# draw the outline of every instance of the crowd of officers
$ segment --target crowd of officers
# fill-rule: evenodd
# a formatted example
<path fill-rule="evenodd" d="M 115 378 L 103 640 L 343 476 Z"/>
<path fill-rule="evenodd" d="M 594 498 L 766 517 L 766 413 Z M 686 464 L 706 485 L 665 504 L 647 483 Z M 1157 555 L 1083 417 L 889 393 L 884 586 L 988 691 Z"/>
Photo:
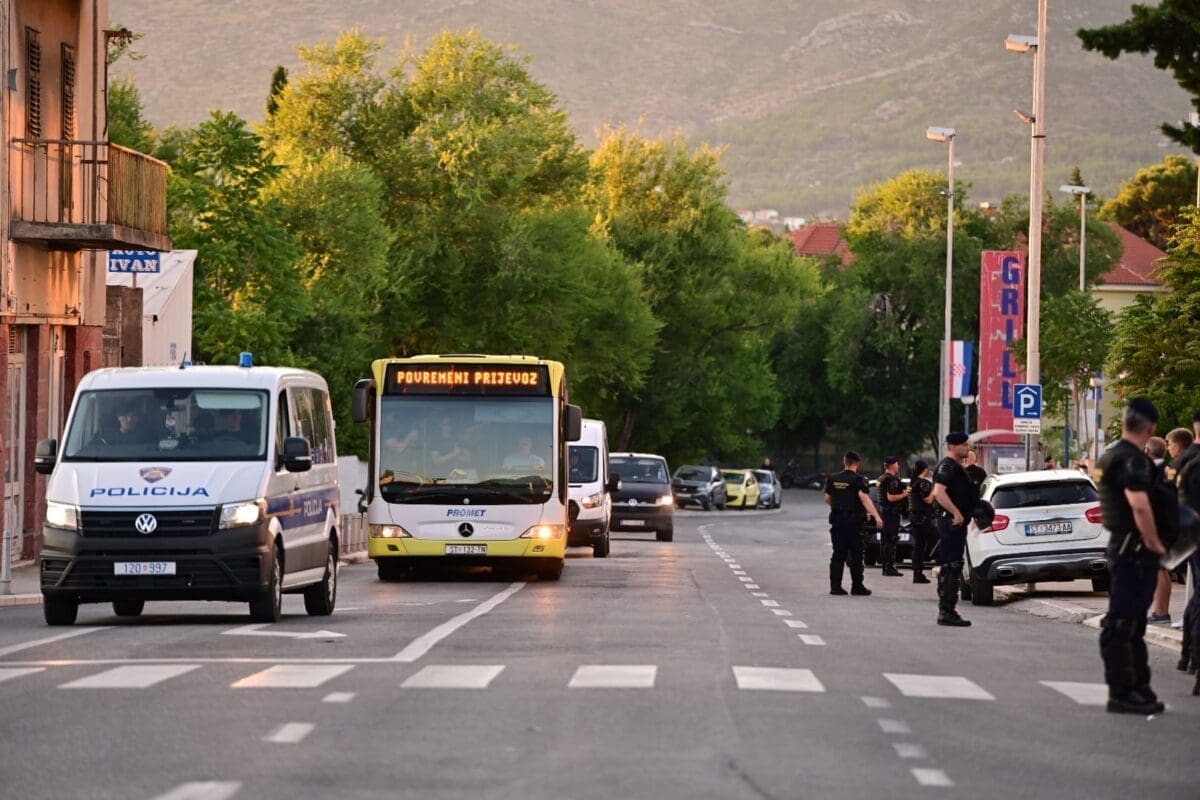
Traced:
<path fill-rule="evenodd" d="M 1124 408 L 1121 439 L 1104 452 L 1093 471 L 1100 498 L 1103 526 L 1110 534 L 1107 552 L 1110 574 L 1109 608 L 1101 623 L 1100 648 L 1109 695 L 1106 710 L 1117 713 L 1156 714 L 1166 709 L 1151 688 L 1145 635 L 1148 614 L 1168 548 L 1177 542 L 1176 552 L 1184 552 L 1200 526 L 1192 509 L 1200 510 L 1200 411 L 1193 418 L 1194 432 L 1176 428 L 1165 437 L 1174 461 L 1169 469 L 1146 454 L 1159 419 L 1152 402 L 1136 397 Z M 879 506 L 871 499 L 867 479 L 859 473 L 861 458 L 854 450 L 844 453 L 843 470 L 829 476 L 823 492 L 829 515 L 833 551 L 829 568 L 830 595 L 871 595 L 864 583 L 862 524 L 866 516 L 873 518 L 881 533 L 882 576 L 900 576 L 895 564 L 900 518 L 906 507 L 911 521 L 914 583 L 930 583 L 924 575 L 924 557 L 932 536 L 937 535 L 938 625 L 969 627 L 956 609 L 964 559 L 968 521 L 974 519 L 980 528 L 989 527 L 994 510 L 979 498 L 979 485 L 987 474 L 975 464 L 966 433 L 952 432 L 945 439 L 946 454 L 932 470 L 921 460 L 916 461 L 908 488 L 900 482 L 898 458 L 887 456 L 878 485 Z M 1200 694 L 1200 592 L 1193 591 L 1184 618 L 1184 647 L 1177 669 L 1197 674 L 1192 695 Z M 1194 550 L 1188 559 L 1194 584 L 1200 575 L 1200 550 Z M 841 585 L 847 566 L 852 577 L 849 593 Z"/>

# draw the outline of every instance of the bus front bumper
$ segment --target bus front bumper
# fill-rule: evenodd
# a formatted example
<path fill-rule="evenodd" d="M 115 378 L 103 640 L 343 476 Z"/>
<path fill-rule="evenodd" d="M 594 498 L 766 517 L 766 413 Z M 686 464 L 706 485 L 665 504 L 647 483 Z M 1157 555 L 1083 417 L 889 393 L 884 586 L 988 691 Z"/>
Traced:
<path fill-rule="evenodd" d="M 467 541 L 422 540 L 411 538 L 369 538 L 368 543 L 368 555 L 371 559 L 394 557 L 428 557 L 481 559 L 502 558 L 542 558 L 561 559 L 565 557 L 566 536 L 555 539 L 530 539 Z"/>

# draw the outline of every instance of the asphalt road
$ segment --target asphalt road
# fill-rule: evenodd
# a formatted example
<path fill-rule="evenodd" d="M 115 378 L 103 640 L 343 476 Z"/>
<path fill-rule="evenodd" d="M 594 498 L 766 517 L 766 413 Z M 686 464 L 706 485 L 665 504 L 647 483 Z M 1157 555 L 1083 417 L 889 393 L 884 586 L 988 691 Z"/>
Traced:
<path fill-rule="evenodd" d="M 818 493 L 796 490 L 778 512 L 679 512 L 672 544 L 637 535 L 614 536 L 612 558 L 592 559 L 588 550 L 573 551 L 560 583 L 456 573 L 403 583 L 379 583 L 370 564 L 343 567 L 338 610 L 332 618 L 307 618 L 300 597 L 287 597 L 281 624 L 251 627 L 242 605 L 150 604 L 140 620 L 117 619 L 106 606 L 84 606 L 74 629 L 44 627 L 38 606 L 0 608 L 0 797 L 208 800 L 215 798 L 617 798 L 1052 798 L 1199 797 L 1200 704 L 1166 649 L 1151 648 L 1156 687 L 1169 711 L 1152 719 L 1105 714 L 1095 630 L 995 608 L 960 608 L 976 624 L 967 630 L 937 627 L 934 589 L 868 570 L 869 598 L 828 596 L 828 537 Z"/>

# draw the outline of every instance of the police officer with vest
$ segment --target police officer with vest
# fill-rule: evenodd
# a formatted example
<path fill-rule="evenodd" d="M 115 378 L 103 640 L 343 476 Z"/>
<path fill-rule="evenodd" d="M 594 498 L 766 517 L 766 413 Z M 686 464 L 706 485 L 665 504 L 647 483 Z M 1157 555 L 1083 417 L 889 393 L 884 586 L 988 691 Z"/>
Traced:
<path fill-rule="evenodd" d="M 1151 689 L 1148 656 L 1144 639 L 1147 613 L 1153 598 L 1159 567 L 1159 557 L 1166 552 L 1157 530 L 1151 496 L 1156 477 L 1155 467 L 1143 449 L 1154 434 L 1159 415 L 1152 403 L 1144 398 L 1134 398 L 1124 410 L 1122 438 L 1103 453 L 1096 466 L 1095 476 L 1099 491 L 1103 525 L 1111 534 L 1107 553 L 1111 575 L 1108 612 L 1102 620 L 1099 641 L 1109 693 L 1107 711 L 1118 713 L 1149 714 L 1162 712 L 1165 708 Z"/>
<path fill-rule="evenodd" d="M 858 473 L 861 458 L 855 451 L 847 451 L 843 459 L 844 469 L 827 477 L 824 493 L 824 501 L 831 509 L 829 517 L 833 552 L 830 563 L 830 595 L 847 595 L 842 583 L 844 565 L 849 563 L 852 582 L 851 595 L 868 596 L 872 593 L 863 583 L 863 559 L 860 532 L 865 512 L 872 516 L 882 530 L 883 522 L 870 497 L 866 479 Z"/>
<path fill-rule="evenodd" d="M 912 561 L 913 571 L 913 583 L 926 584 L 931 582 L 924 574 L 924 560 L 934 536 L 932 494 L 933 483 L 929 478 L 929 467 L 925 460 L 916 460 L 910 478 L 910 493 L 909 497 L 911 532 L 913 551 Z"/>
<path fill-rule="evenodd" d="M 940 566 L 938 577 L 939 611 L 936 624 L 955 627 L 966 627 L 972 624 L 957 613 L 956 608 L 965 552 L 968 519 L 972 516 L 979 498 L 977 488 L 971 480 L 964 467 L 969 450 L 967 433 L 951 432 L 946 437 L 947 454 L 938 464 L 934 472 L 932 495 L 937 506 L 936 522 L 938 534 L 938 562 Z"/>
<path fill-rule="evenodd" d="M 878 480 L 880 504 L 883 521 L 881 532 L 881 550 L 882 576 L 902 576 L 895 563 L 901 519 L 910 491 L 904 487 L 898 475 L 899 468 L 898 459 L 894 456 L 885 456 L 884 461 L 884 472 Z"/>

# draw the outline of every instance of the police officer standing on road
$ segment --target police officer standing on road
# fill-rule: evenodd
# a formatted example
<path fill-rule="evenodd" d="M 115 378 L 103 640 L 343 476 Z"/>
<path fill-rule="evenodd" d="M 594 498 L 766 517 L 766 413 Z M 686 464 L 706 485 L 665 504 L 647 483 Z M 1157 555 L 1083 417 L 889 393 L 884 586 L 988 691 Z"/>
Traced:
<path fill-rule="evenodd" d="M 1158 415 L 1152 403 L 1144 398 L 1134 398 L 1124 410 L 1122 438 L 1102 454 L 1095 469 L 1104 528 L 1111 532 L 1107 555 L 1111 574 L 1108 612 L 1102 620 L 1099 641 L 1109 693 L 1108 712 L 1143 714 L 1161 713 L 1165 708 L 1150 687 L 1150 674 L 1144 637 L 1147 615 L 1155 589 L 1159 567 L 1159 558 L 1166 551 L 1157 531 L 1150 493 L 1156 479 L 1155 467 L 1143 449 L 1154 434 Z"/>
<path fill-rule="evenodd" d="M 898 475 L 899 469 L 898 459 L 894 456 L 885 456 L 884 461 L 884 472 L 878 480 L 878 485 L 883 524 L 881 530 L 881 550 L 882 576 L 901 576 L 900 571 L 896 568 L 895 563 L 901 517 L 908 500 L 909 490 L 904 487 Z"/>
<path fill-rule="evenodd" d="M 924 559 L 934 535 L 932 496 L 933 483 L 929 478 L 928 464 L 923 460 L 916 460 L 910 478 L 910 493 L 909 497 L 912 546 L 913 583 L 926 584 L 931 582 L 924 574 Z"/>
<path fill-rule="evenodd" d="M 843 458 L 844 470 L 827 477 L 824 493 L 824 501 L 831 509 L 829 517 L 833 552 L 830 563 L 830 595 L 847 595 L 841 584 L 845 563 L 849 563 L 852 582 L 851 595 L 869 596 L 871 592 L 863 583 L 864 570 L 860 532 L 865 509 L 882 529 L 883 522 L 870 497 L 866 479 L 858 473 L 860 458 L 856 452 L 848 451 Z"/>
<path fill-rule="evenodd" d="M 957 613 L 956 608 L 965 552 L 967 523 L 978 501 L 978 491 L 963 467 L 969 451 L 967 433 L 951 432 L 946 436 L 947 454 L 939 463 L 934 473 L 932 495 L 939 508 L 936 523 L 939 537 L 938 554 L 939 571 L 938 580 L 939 610 L 936 624 L 963 628 L 972 624 Z"/>

